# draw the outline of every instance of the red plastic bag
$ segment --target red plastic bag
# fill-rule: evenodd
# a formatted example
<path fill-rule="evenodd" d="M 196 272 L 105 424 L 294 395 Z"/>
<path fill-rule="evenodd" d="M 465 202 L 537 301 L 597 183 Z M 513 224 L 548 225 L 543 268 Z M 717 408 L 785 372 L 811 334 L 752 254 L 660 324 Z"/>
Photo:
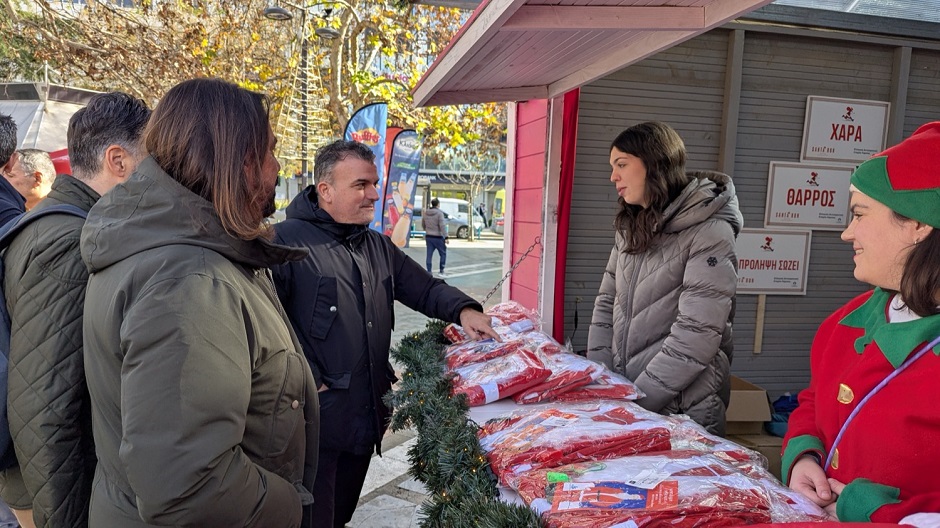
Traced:
<path fill-rule="evenodd" d="M 515 352 L 524 346 L 524 339 L 514 339 L 507 341 L 499 342 L 493 339 L 485 339 L 478 341 L 467 341 L 449 346 L 445 349 L 444 356 L 449 370 L 453 370 L 459 367 L 473 363 L 477 363 L 489 360 Z"/>
<path fill-rule="evenodd" d="M 490 324 L 503 341 L 509 340 L 517 338 L 522 334 L 532 331 L 536 327 L 530 320 L 524 320 L 508 325 Z M 446 326 L 443 331 L 444 336 L 452 343 L 458 344 L 471 341 L 469 337 L 461 326 L 452 323 Z M 497 320 L 493 319 L 494 324 Z"/>
<path fill-rule="evenodd" d="M 541 514 L 548 527 L 577 526 L 607 527 L 623 523 L 627 526 L 648 527 L 716 527 L 772 522 L 773 500 L 765 487 L 728 464 L 706 453 L 686 451 L 674 451 L 592 462 L 583 462 L 550 469 L 531 470 L 518 479 L 518 490 L 524 501 Z"/>
<path fill-rule="evenodd" d="M 491 316 L 491 327 L 495 330 L 502 340 L 512 339 L 520 334 L 535 330 L 541 326 L 541 322 L 536 313 L 523 307 L 515 301 L 511 301 L 497 304 L 484 313 Z M 470 338 L 459 325 L 449 324 L 443 331 L 444 336 L 452 343 L 460 343 L 466 341 Z"/>
<path fill-rule="evenodd" d="M 523 348 L 506 355 L 479 363 L 474 363 L 455 369 L 456 376 L 453 380 L 455 394 L 466 394 L 470 406 L 478 406 L 505 398 L 539 383 L 549 377 L 551 373 L 533 353 Z"/>
<path fill-rule="evenodd" d="M 562 402 L 572 402 L 589 401 L 601 399 L 626 400 L 636 400 L 645 396 L 639 388 L 626 378 L 610 371 L 605 368 L 592 382 L 569 391 L 553 395 L 552 400 Z"/>
<path fill-rule="evenodd" d="M 487 310 L 485 313 L 494 319 L 496 325 L 507 325 L 526 320 L 531 321 L 536 327 L 541 325 L 540 319 L 535 311 L 527 309 L 515 301 L 508 301 L 496 305 Z"/>
<path fill-rule="evenodd" d="M 613 458 L 644 452 L 670 450 L 670 424 L 660 416 L 630 403 L 609 401 L 577 404 L 563 404 L 517 412 L 505 419 L 494 420 L 483 425 L 479 433 L 481 446 L 486 453 L 492 468 L 502 483 L 509 484 L 517 476 L 532 469 L 549 468 L 582 460 Z"/>
<path fill-rule="evenodd" d="M 541 383 L 518 393 L 513 396 L 515 403 L 525 404 L 535 403 L 550 400 L 576 388 L 592 383 L 595 377 L 599 376 L 603 370 L 602 365 L 577 355 L 568 353 L 547 353 L 540 356 L 545 366 L 552 371 L 552 375 Z"/>

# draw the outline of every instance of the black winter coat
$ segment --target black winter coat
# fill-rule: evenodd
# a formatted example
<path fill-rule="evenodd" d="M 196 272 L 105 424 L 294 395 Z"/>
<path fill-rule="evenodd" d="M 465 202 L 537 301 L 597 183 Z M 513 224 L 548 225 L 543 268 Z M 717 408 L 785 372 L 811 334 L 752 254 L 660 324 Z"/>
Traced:
<path fill-rule="evenodd" d="M 19 465 L 4 472 L 0 493 L 12 507 L 31 510 L 37 527 L 83 527 L 88 525 L 87 516 L 96 459 L 91 426 L 90 403 L 85 378 L 82 339 L 83 309 L 88 273 L 80 254 L 79 243 L 84 220 L 71 215 L 57 214 L 35 220 L 18 235 L 4 254 L 5 270 L 4 285 L 11 322 L 9 381 L 10 428 Z M 58 175 L 49 194 L 34 210 L 62 204 L 73 205 L 87 211 L 100 199 L 98 193 L 84 183 L 68 175 Z M 19 471 L 22 479 L 22 491 L 15 485 Z M 18 491 L 23 495 L 20 499 L 10 498 Z"/>
<path fill-rule="evenodd" d="M 277 244 L 307 247 L 311 253 L 306 259 L 272 267 L 276 287 L 302 345 L 318 385 L 324 384 L 330 389 L 320 393 L 321 449 L 340 450 L 364 455 L 378 449 L 392 411 L 381 400 L 397 379 L 388 359 L 392 331 L 394 327 L 394 300 L 428 316 L 457 323 L 461 310 L 470 307 L 481 310 L 481 305 L 459 290 L 428 274 L 424 268 L 406 255 L 385 236 L 362 225 L 339 224 L 318 206 L 315 188 L 310 186 L 294 199 L 287 209 L 287 220 L 275 225 Z"/>

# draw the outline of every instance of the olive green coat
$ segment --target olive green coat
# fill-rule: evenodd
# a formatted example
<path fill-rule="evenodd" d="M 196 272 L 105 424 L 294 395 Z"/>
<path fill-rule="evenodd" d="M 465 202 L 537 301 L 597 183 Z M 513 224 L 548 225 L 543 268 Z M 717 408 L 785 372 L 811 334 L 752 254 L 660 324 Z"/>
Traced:
<path fill-rule="evenodd" d="M 262 240 L 245 241 L 226 234 L 210 203 L 181 186 L 148 157 L 129 180 L 108 193 L 90 212 L 81 240 L 82 255 L 91 273 L 87 289 L 84 322 L 85 366 L 91 400 L 95 441 L 98 459 L 88 523 L 96 528 L 131 528 L 157 525 L 206 528 L 261 527 L 301 527 L 303 504 L 308 504 L 316 467 L 318 428 L 318 402 L 313 377 L 273 287 L 267 267 L 305 256 L 307 251 L 275 245 Z"/>

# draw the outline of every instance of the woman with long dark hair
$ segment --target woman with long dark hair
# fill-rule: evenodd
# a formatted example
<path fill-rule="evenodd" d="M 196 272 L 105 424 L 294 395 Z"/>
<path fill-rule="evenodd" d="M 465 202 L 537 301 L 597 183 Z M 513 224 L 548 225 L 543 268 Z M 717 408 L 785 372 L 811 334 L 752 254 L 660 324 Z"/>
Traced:
<path fill-rule="evenodd" d="M 98 462 L 90 505 L 89 526 L 105 528 L 129 528 L 151 526 L 225 527 L 296 527 L 308 525 L 318 449 L 318 400 L 312 374 L 275 292 L 268 267 L 305 257 L 307 251 L 273 244 L 271 229 L 262 222 L 273 210 L 274 190 L 279 166 L 273 154 L 275 143 L 265 97 L 219 79 L 196 79 L 174 86 L 159 103 L 143 135 L 149 155 L 126 182 L 115 188 L 91 209 L 80 240 L 83 259 L 91 272 L 84 311 L 84 353 Z"/>
<path fill-rule="evenodd" d="M 940 170 L 936 155 L 940 151 L 940 121 L 922 126 L 908 139 L 861 164 L 851 176 L 851 221 L 841 238 L 853 245 L 854 277 L 875 287 L 844 305 L 821 324 L 811 348 L 811 385 L 799 394 L 799 406 L 790 416 L 782 463 L 784 482 L 825 508 L 840 521 L 897 523 L 922 527 L 940 526 L 940 459 L 935 452 L 940 435 L 940 410 L 935 393 L 940 374 Z"/>
<path fill-rule="evenodd" d="M 713 433 L 723 434 L 725 426 L 725 412 L 730 396 L 731 326 L 736 285 L 735 238 L 743 224 L 730 176 L 715 172 L 686 172 L 686 149 L 680 136 L 665 123 L 647 122 L 625 129 L 613 142 L 610 149 L 611 181 L 616 187 L 620 209 L 615 222 L 615 240 L 596 300 L 588 338 L 588 357 L 603 363 L 634 381 L 646 396 L 636 402 L 647 409 L 665 414 L 685 413 Z"/>

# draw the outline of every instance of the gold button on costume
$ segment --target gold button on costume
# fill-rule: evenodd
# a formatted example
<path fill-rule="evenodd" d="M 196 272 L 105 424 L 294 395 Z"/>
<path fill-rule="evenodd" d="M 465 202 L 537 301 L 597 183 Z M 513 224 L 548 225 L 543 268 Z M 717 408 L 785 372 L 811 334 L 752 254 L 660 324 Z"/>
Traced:
<path fill-rule="evenodd" d="M 832 459 L 830 464 L 833 470 L 834 469 L 838 469 L 839 465 L 839 451 L 840 450 L 836 449 L 832 457 Z"/>
<path fill-rule="evenodd" d="M 847 385 L 843 383 L 839 387 L 839 391 L 837 399 L 839 403 L 845 404 L 849 404 L 853 402 L 854 398 L 854 393 L 851 388 Z"/>

